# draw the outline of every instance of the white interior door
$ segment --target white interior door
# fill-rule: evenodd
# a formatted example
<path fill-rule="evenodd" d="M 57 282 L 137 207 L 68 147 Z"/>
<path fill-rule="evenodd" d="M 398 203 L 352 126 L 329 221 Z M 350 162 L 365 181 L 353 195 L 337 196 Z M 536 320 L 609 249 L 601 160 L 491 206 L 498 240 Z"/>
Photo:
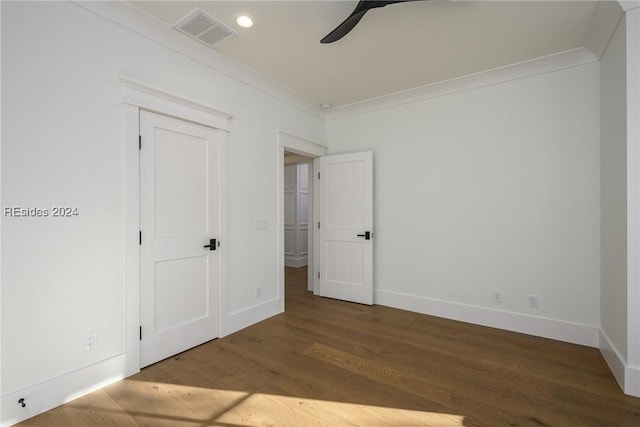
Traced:
<path fill-rule="evenodd" d="M 152 113 L 140 111 L 141 148 L 140 153 L 140 214 L 141 234 L 140 257 L 141 291 L 141 366 L 146 366 L 217 337 L 219 333 L 218 305 L 219 269 L 218 243 L 211 240 L 218 237 L 220 216 L 219 191 L 220 131 Z"/>
<path fill-rule="evenodd" d="M 327 297 L 366 304 L 373 304 L 373 164 L 371 151 L 339 155 L 326 156 L 319 159 L 320 172 L 319 185 L 319 223 L 319 295 Z"/>

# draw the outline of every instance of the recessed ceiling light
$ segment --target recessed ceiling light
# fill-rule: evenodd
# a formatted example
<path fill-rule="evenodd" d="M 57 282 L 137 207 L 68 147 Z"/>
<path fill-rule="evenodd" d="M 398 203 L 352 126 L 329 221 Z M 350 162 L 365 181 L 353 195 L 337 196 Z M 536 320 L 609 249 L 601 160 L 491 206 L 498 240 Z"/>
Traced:
<path fill-rule="evenodd" d="M 327 103 L 323 103 L 322 105 L 321 103 L 321 108 L 324 109 L 328 109 L 332 108 L 332 104 Z"/>
<path fill-rule="evenodd" d="M 242 15 L 238 15 L 236 19 L 236 23 L 241 27 L 245 28 L 249 28 L 253 26 L 253 19 L 249 16 L 245 14 L 240 14 Z"/>

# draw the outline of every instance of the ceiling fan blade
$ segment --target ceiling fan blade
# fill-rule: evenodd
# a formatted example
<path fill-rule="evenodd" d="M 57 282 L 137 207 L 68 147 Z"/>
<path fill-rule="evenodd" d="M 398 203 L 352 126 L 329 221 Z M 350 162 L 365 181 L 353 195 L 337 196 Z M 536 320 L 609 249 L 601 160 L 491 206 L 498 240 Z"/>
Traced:
<path fill-rule="evenodd" d="M 341 39 L 353 29 L 366 13 L 367 11 L 371 9 L 383 7 L 390 4 L 399 3 L 409 1 L 419 1 L 417 0 L 398 0 L 378 1 L 360 0 L 353 12 L 337 27 L 321 40 L 321 43 L 325 44 L 334 42 Z"/>
<path fill-rule="evenodd" d="M 327 35 L 320 41 L 323 44 L 332 43 L 339 40 L 351 31 L 362 18 L 365 14 L 367 10 L 357 13 L 353 13 L 344 21 L 337 27 Z"/>

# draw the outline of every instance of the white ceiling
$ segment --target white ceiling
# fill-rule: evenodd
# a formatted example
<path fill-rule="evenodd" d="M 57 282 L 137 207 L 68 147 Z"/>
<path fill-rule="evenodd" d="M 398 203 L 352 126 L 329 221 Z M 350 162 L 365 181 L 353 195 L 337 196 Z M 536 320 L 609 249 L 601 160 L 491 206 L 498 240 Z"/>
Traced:
<path fill-rule="evenodd" d="M 341 40 L 331 44 L 320 44 L 320 40 L 350 14 L 358 1 L 134 1 L 129 3 L 171 26 L 197 7 L 238 31 L 240 35 L 226 39 L 216 46 L 216 50 L 280 83 L 317 104 L 347 105 L 361 101 L 572 49 L 583 47 L 598 1 L 476 1 L 420 1 L 396 4 L 369 11 L 355 29 Z M 250 13 L 256 24 L 250 29 L 239 28 L 235 23 L 235 15 L 240 12 Z"/>

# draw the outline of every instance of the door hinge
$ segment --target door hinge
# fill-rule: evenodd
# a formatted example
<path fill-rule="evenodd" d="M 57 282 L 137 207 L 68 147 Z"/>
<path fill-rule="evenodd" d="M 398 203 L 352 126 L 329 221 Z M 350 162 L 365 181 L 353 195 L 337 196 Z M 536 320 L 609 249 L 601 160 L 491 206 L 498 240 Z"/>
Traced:
<path fill-rule="evenodd" d="M 139 329 L 139 338 L 141 342 L 142 339 L 142 326 L 140 326 Z"/>
<path fill-rule="evenodd" d="M 139 231 L 139 245 L 143 244 L 142 243 L 142 233 L 143 232 Z"/>
<path fill-rule="evenodd" d="M 141 135 L 139 135 L 139 150 L 141 150 L 141 139 L 142 139 Z"/>
<path fill-rule="evenodd" d="M 320 222 L 318 222 L 318 229 L 320 229 Z"/>
<path fill-rule="evenodd" d="M 320 172 L 318 172 L 317 175 L 318 179 L 320 179 Z"/>
<path fill-rule="evenodd" d="M 317 273 L 318 279 L 320 279 L 320 272 Z"/>

